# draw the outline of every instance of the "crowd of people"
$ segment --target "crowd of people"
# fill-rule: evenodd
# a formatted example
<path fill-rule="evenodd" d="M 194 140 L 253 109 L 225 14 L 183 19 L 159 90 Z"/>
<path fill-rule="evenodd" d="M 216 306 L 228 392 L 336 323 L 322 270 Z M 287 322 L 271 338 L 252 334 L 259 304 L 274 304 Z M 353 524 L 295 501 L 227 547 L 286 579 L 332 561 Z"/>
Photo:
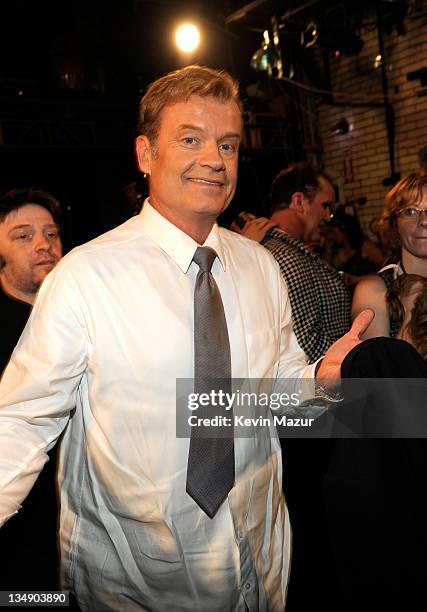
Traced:
<path fill-rule="evenodd" d="M 252 379 L 261 389 L 264 380 L 302 378 L 314 382 L 305 404 L 321 392 L 325 406 L 336 402 L 341 378 L 427 377 L 427 175 L 422 169 L 401 180 L 389 191 L 379 223 L 381 246 L 365 236 L 356 217 L 336 208 L 333 178 L 304 161 L 281 170 L 270 187 L 271 216 L 259 219 L 243 211 L 228 231 L 215 222 L 234 197 L 243 116 L 237 85 L 227 73 L 194 66 L 172 72 L 152 83 L 141 100 L 136 145 L 137 164 L 148 184 L 148 196 L 139 212 L 122 225 L 62 257 L 59 204 L 51 194 L 34 188 L 14 190 L 0 198 L 0 357 L 0 501 L 0 546 L 10 565 L 0 578 L 2 590 L 50 590 L 61 587 L 73 593 L 81 610 L 268 611 L 330 609 L 358 610 L 373 589 L 373 601 L 395 603 L 423 587 L 422 511 L 427 501 L 419 483 L 407 483 L 427 465 L 423 441 L 390 447 L 389 440 L 278 439 L 274 430 L 245 437 L 214 437 L 193 430 L 188 438 L 176 436 L 176 380 L 193 378 L 195 389 L 209 389 L 210 379 Z M 399 547 L 389 529 L 403 518 L 406 543 Z M 321 233 L 328 248 L 323 253 L 312 248 Z M 60 571 L 57 550 L 57 519 L 59 523 Z M 57 518 L 56 485 L 59 490 L 60 514 Z M 60 440 L 58 462 L 55 443 Z"/>
<path fill-rule="evenodd" d="M 397 183 L 387 194 L 384 208 L 378 220 L 381 241 L 379 245 L 366 237 L 356 215 L 346 213 L 341 206 L 333 212 L 333 183 L 323 172 L 317 172 L 310 164 L 303 162 L 282 170 L 273 182 L 270 195 L 272 211 L 270 218 L 258 217 L 243 211 L 231 226 L 232 230 L 259 242 L 271 251 L 278 262 L 289 289 L 296 334 L 300 345 L 313 362 L 332 342 L 349 328 L 349 297 L 351 305 L 351 319 L 366 308 L 372 308 L 376 314 L 374 320 L 363 335 L 364 340 L 380 336 L 401 338 L 414 345 L 424 359 L 426 348 L 425 290 L 426 266 L 425 210 L 422 206 L 426 200 L 427 186 L 427 173 L 423 171 L 412 173 Z M 288 252 L 291 240 L 307 258 L 300 270 L 295 258 Z M 328 327 L 327 335 L 320 347 L 320 353 L 309 346 Z M 319 225 L 324 238 L 322 249 L 313 250 L 313 236 L 318 235 Z M 272 247 L 274 238 L 281 241 L 282 247 Z M 307 213 L 301 205 L 304 201 L 310 206 Z M 350 287 L 351 292 L 345 291 L 344 286 Z M 310 192 L 316 184 L 313 196 Z M 314 264 L 319 269 L 314 273 Z M 287 251 L 282 245 L 288 244 Z M 315 317 L 312 325 L 312 312 Z"/>

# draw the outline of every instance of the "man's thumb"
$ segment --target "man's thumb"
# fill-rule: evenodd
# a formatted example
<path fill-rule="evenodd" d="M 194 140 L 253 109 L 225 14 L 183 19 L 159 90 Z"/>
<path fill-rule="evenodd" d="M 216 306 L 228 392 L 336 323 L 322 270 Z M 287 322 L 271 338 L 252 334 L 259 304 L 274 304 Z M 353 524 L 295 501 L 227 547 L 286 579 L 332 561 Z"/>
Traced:
<path fill-rule="evenodd" d="M 367 329 L 370 324 L 373 320 L 375 316 L 374 310 L 368 308 L 364 310 L 360 313 L 357 316 L 354 320 L 352 326 L 350 330 L 350 335 L 354 336 L 360 339 L 360 337 Z"/>

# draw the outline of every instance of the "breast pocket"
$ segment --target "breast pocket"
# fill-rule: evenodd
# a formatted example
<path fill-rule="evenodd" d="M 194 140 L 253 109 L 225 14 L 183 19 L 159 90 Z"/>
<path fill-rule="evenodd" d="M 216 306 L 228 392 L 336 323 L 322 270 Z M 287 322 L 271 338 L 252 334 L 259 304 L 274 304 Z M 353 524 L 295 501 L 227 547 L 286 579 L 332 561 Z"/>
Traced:
<path fill-rule="evenodd" d="M 264 330 L 255 332 L 247 335 L 248 357 L 248 369 L 250 378 L 275 378 L 277 374 L 280 350 L 279 334 L 277 328 L 271 328 Z"/>

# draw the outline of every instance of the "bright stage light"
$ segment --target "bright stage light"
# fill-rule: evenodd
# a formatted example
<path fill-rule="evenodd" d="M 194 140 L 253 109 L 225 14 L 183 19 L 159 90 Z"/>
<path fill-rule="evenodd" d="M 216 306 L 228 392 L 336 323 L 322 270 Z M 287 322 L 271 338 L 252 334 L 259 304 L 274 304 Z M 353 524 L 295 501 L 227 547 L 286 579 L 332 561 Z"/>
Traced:
<path fill-rule="evenodd" d="M 179 49 L 184 52 L 189 52 L 193 51 L 198 47 L 200 40 L 200 34 L 198 28 L 192 24 L 184 24 L 177 29 L 175 39 L 176 39 L 176 43 Z"/>

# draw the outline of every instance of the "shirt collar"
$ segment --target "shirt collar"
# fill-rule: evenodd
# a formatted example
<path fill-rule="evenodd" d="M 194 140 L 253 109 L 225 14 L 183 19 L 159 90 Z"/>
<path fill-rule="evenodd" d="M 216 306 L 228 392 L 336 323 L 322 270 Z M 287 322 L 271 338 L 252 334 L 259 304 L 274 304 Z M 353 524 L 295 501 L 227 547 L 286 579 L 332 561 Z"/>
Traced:
<path fill-rule="evenodd" d="M 192 261 L 196 248 L 200 245 L 188 235 L 170 222 L 151 206 L 147 197 L 139 215 L 141 226 L 145 234 L 149 236 L 179 267 L 186 274 Z M 225 270 L 225 263 L 224 250 L 218 226 L 215 222 L 206 240 L 202 246 L 209 246 L 214 250 L 224 270 Z"/>

